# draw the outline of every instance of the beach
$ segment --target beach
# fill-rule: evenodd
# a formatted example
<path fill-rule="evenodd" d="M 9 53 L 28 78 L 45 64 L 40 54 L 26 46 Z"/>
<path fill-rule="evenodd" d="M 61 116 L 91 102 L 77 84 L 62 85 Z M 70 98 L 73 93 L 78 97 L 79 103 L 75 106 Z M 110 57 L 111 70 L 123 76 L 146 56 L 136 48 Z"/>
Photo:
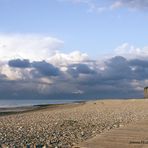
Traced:
<path fill-rule="evenodd" d="M 32 147 L 36 146 L 53 148 L 67 148 L 76 147 L 80 143 L 92 138 L 100 134 L 105 133 L 108 131 L 126 126 L 129 124 L 135 123 L 143 120 L 148 119 L 148 99 L 130 99 L 128 100 L 104 100 L 92 101 L 76 103 L 63 104 L 59 105 L 51 105 L 39 106 L 36 108 L 32 108 L 28 110 L 23 110 L 15 112 L 12 114 L 4 114 L 0 115 L 0 143 L 1 147 L 19 147 L 19 148 L 28 146 Z M 11 110 L 8 111 L 11 112 Z"/>

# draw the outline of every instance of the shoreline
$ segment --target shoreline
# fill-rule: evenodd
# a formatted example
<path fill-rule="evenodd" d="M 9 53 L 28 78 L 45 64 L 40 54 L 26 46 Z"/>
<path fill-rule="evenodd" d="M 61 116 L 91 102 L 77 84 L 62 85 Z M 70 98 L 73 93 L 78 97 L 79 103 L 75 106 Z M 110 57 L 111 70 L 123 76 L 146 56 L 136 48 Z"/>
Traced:
<path fill-rule="evenodd" d="M 22 100 L 14 99 L 8 99 L 6 100 L 0 99 L 0 108 L 8 108 L 23 107 L 35 106 L 53 104 L 53 105 L 56 104 L 65 104 L 79 102 L 84 101 L 86 100 L 79 100 L 81 99 L 76 100 L 72 99 L 74 100 L 66 99 L 67 100 L 61 99 L 58 100 L 54 99 L 30 99 L 32 100 L 26 99 L 20 99 Z"/>
<path fill-rule="evenodd" d="M 47 104 L 49 103 L 41 104 L 29 105 L 11 106 L 12 105 L 8 106 L 3 106 L 5 107 L 0 106 L 0 113 L 7 112 L 21 112 L 29 110 L 40 109 L 46 107 L 52 107 L 50 106 L 55 107 L 53 106 L 57 107 L 55 106 L 65 105 L 65 106 L 69 104 L 74 104 L 85 103 L 89 102 L 102 101 L 120 101 L 135 100 L 147 100 L 143 98 L 141 99 L 142 98 L 131 99 L 133 98 L 125 99 L 121 98 L 123 99 L 115 99 L 117 98 L 113 99 L 108 99 L 108 98 L 106 99 L 102 99 L 86 100 L 80 100 L 76 101 L 76 100 L 70 102 L 58 103 L 53 103 L 49 104 L 51 103 Z"/>
<path fill-rule="evenodd" d="M 39 111 L 43 109 L 50 109 L 50 110 L 59 108 L 60 106 L 60 108 L 63 107 L 63 108 L 66 107 L 75 105 L 80 104 L 82 104 L 86 102 L 87 101 L 75 101 L 70 103 L 56 104 L 45 104 L 33 105 L 25 106 L 9 107 L 0 107 L 0 116 L 18 114 L 30 112 L 35 111 Z"/>

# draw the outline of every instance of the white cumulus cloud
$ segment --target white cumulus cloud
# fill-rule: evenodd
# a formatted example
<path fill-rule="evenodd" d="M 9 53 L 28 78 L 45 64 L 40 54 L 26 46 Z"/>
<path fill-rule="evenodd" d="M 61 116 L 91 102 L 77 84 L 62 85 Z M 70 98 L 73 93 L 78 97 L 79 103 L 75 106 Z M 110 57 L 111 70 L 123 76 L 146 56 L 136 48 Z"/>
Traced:
<path fill-rule="evenodd" d="M 122 45 L 118 46 L 115 50 L 115 55 L 123 56 L 129 59 L 137 58 L 140 59 L 147 59 L 148 57 L 148 46 L 142 47 L 144 48 L 135 47 L 135 46 L 128 43 L 123 43 Z"/>
<path fill-rule="evenodd" d="M 51 56 L 53 52 L 60 49 L 63 45 L 63 41 L 56 38 L 51 37 L 47 36 L 37 35 L 25 34 L 0 34 L 0 59 L 3 60 L 15 59 L 16 58 L 35 60 L 43 60 L 47 59 Z"/>
<path fill-rule="evenodd" d="M 24 70 L 17 68 L 12 68 L 7 65 L 7 62 L 14 59 L 26 59 L 30 61 L 30 62 L 37 61 L 41 61 L 43 60 L 56 66 L 60 68 L 60 70 L 65 71 L 67 70 L 67 66 L 71 64 L 78 63 L 80 63 L 88 60 L 89 58 L 87 54 L 86 53 L 82 53 L 79 51 L 74 51 L 70 53 L 64 53 L 59 50 L 63 46 L 64 42 L 62 40 L 48 36 L 39 35 L 23 34 L 0 34 L 0 66 L 1 64 L 0 71 L 1 73 L 6 75 L 9 80 L 30 79 L 31 79 L 30 74 L 30 69 L 26 69 Z"/>
<path fill-rule="evenodd" d="M 85 53 L 81 53 L 80 51 L 74 51 L 70 53 L 62 53 L 58 51 L 54 54 L 54 55 L 50 57 L 49 62 L 52 63 L 57 66 L 66 66 L 70 64 L 80 63 L 85 61 L 89 60 L 89 56 Z"/>

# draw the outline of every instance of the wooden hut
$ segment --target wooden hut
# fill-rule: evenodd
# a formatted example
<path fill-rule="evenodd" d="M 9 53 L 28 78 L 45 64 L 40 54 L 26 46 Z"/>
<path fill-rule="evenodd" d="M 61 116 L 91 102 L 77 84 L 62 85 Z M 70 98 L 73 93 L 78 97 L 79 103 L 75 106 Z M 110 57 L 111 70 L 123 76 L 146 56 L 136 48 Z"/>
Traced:
<path fill-rule="evenodd" d="M 148 87 L 145 87 L 144 90 L 144 98 L 148 98 Z"/>

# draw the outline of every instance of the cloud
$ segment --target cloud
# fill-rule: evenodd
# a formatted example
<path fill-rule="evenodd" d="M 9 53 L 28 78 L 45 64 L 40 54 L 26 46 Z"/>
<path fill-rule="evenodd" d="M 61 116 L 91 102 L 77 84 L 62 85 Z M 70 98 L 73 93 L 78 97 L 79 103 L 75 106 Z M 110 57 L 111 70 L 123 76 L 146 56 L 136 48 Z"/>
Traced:
<path fill-rule="evenodd" d="M 74 77 L 78 77 L 80 73 L 81 74 L 87 74 L 85 75 L 90 74 L 92 74 L 96 72 L 88 66 L 90 65 L 84 64 L 72 64 L 68 66 L 68 68 L 67 72 L 69 73 Z"/>
<path fill-rule="evenodd" d="M 98 61 L 83 61 L 79 63 L 75 64 L 64 65 L 68 70 L 62 71 L 57 67 L 46 61 L 37 61 L 29 62 L 31 66 L 27 68 L 19 65 L 20 68 L 10 66 L 10 71 L 21 76 L 19 79 L 9 79 L 9 77 L 3 73 L 1 69 L 0 81 L 2 85 L 0 87 L 0 94 L 1 92 L 0 98 L 4 97 L 5 98 L 23 98 L 27 97 L 36 99 L 40 97 L 44 98 L 59 99 L 59 98 L 66 99 L 72 99 L 95 98 L 99 97 L 104 98 L 110 97 L 117 98 L 142 97 L 143 93 L 143 87 L 147 84 L 148 80 L 147 76 L 148 74 L 148 61 L 144 59 L 145 60 L 137 59 L 128 59 L 124 57 L 120 56 L 116 56 L 109 59 L 105 60 L 103 64 L 104 67 L 103 70 Z M 23 63 L 24 60 L 19 60 L 13 61 L 17 62 L 18 61 Z M 7 91 L 7 95 L 5 94 Z"/>
<path fill-rule="evenodd" d="M 36 61 L 31 64 L 33 68 L 34 67 L 39 73 L 40 74 L 44 76 L 58 76 L 60 74 L 60 70 L 56 67 L 51 64 L 46 62 L 47 61 L 43 61 L 37 62 Z"/>
<path fill-rule="evenodd" d="M 148 57 L 148 46 L 146 46 L 142 48 L 136 47 L 132 45 L 131 45 L 128 43 L 124 43 L 115 49 L 113 54 L 117 56 L 123 55 L 122 56 L 127 58 L 130 59 L 136 59 L 134 58 L 143 59 L 147 59 Z"/>
<path fill-rule="evenodd" d="M 114 80 L 129 79 L 131 76 L 131 70 L 128 64 L 128 62 L 125 58 L 120 56 L 117 56 L 110 59 L 111 60 L 106 61 L 106 68 L 103 73 L 103 79 L 106 80 Z"/>
<path fill-rule="evenodd" d="M 32 34 L 0 34 L 0 58 L 1 62 L 5 62 L 9 61 L 11 62 L 10 64 L 14 65 L 12 62 L 15 62 L 15 64 L 18 64 L 21 62 L 20 64 L 25 63 L 23 62 L 27 63 L 27 61 L 23 61 L 22 60 L 23 59 L 27 59 L 31 61 L 41 61 L 45 60 L 52 64 L 62 66 L 60 65 L 65 65 L 69 64 L 78 63 L 89 59 L 88 55 L 86 53 L 82 53 L 79 51 L 74 51 L 70 53 L 62 53 L 60 50 L 62 46 L 63 48 L 64 42 L 61 40 L 53 37 L 40 35 Z M 19 59 L 22 61 L 19 61 L 16 60 Z M 11 61 L 12 60 L 14 60 L 15 59 L 16 61 Z"/>
<path fill-rule="evenodd" d="M 0 34 L 0 59 L 3 60 L 17 59 L 18 58 L 22 59 L 39 60 L 44 60 L 49 58 L 55 51 L 60 49 L 63 45 L 63 41 L 59 40 L 59 39 L 47 36 L 28 34 Z"/>
<path fill-rule="evenodd" d="M 148 61 L 146 60 L 136 59 L 132 59 L 134 60 L 130 60 L 130 62 L 129 62 L 131 66 L 135 66 L 138 67 L 136 66 L 141 67 L 148 68 Z"/>
<path fill-rule="evenodd" d="M 77 73 L 78 72 L 84 74 L 91 74 L 95 72 L 95 71 L 91 69 L 88 65 L 84 64 L 76 64 L 78 65 L 74 65 L 72 66 L 76 66 Z"/>
<path fill-rule="evenodd" d="M 146 0 L 116 0 L 111 6 L 112 10 L 113 9 L 124 7 L 127 7 L 131 9 L 135 9 L 146 10 L 148 9 L 148 1 Z"/>
<path fill-rule="evenodd" d="M 62 53 L 58 51 L 54 54 L 54 55 L 50 57 L 48 61 L 51 63 L 55 64 L 53 65 L 58 65 L 59 67 L 66 66 L 72 64 L 80 63 L 90 60 L 88 55 L 85 53 L 83 53 L 79 51 L 74 51 L 70 53 Z"/>
<path fill-rule="evenodd" d="M 120 98 L 139 97 L 143 97 L 143 87 L 148 84 L 148 48 L 146 47 L 142 48 L 138 48 L 132 45 L 125 43 L 115 49 L 115 51 L 112 55 L 107 58 L 103 58 L 95 60 L 90 59 L 88 55 L 79 51 L 74 51 L 70 53 L 64 53 L 58 50 L 63 43 L 57 41 L 47 45 L 48 48 L 45 56 L 42 52 L 45 46 L 41 46 L 35 49 L 36 46 L 41 44 L 46 37 L 42 37 L 40 38 L 42 41 L 39 44 L 35 42 L 40 40 L 33 40 L 32 45 L 30 41 L 25 47 L 26 41 L 26 37 L 24 43 L 18 39 L 18 48 L 17 45 L 14 41 L 14 36 L 7 37 L 8 39 L 7 44 L 3 44 L 0 41 L 0 45 L 6 45 L 9 47 L 0 47 L 0 52 L 4 54 L 1 55 L 0 68 L 0 99 L 17 98 L 30 98 L 37 99 L 41 98 L 56 99 L 71 99 L 102 98 Z M 14 54 L 18 53 L 19 55 L 23 55 L 19 58 L 14 58 L 12 55 L 14 46 L 17 50 L 14 49 Z M 12 37 L 12 41 L 10 45 L 10 38 Z M 37 37 L 34 37 L 34 39 L 40 39 Z M 3 51 L 8 48 L 10 50 Z M 31 55 L 27 56 L 28 52 Z M 6 54 L 7 58 L 3 56 Z M 32 50 L 26 50 L 30 48 Z"/>
<path fill-rule="evenodd" d="M 41 76 L 39 77 L 46 76 L 55 76 L 59 75 L 60 71 L 59 69 L 51 64 L 46 62 L 47 61 L 36 61 L 30 62 L 30 61 L 26 59 L 22 60 L 20 59 L 16 59 L 14 60 L 10 60 L 8 63 L 9 66 L 15 68 L 22 68 L 20 69 L 28 68 L 33 68 L 35 69 L 31 70 L 31 73 L 35 75 L 33 76 Z"/>
<path fill-rule="evenodd" d="M 26 59 L 22 60 L 20 59 L 16 59 L 14 60 L 10 60 L 8 63 L 8 64 L 10 67 L 23 68 L 27 68 L 31 66 L 30 61 Z"/>
<path fill-rule="evenodd" d="M 148 8 L 148 1 L 146 0 L 107 0 L 102 2 L 93 0 L 59 0 L 57 1 L 64 2 L 70 2 L 74 4 L 83 4 L 87 6 L 88 8 L 88 12 L 102 12 L 116 9 L 123 8 L 127 8 L 131 10 L 147 10 Z"/>

